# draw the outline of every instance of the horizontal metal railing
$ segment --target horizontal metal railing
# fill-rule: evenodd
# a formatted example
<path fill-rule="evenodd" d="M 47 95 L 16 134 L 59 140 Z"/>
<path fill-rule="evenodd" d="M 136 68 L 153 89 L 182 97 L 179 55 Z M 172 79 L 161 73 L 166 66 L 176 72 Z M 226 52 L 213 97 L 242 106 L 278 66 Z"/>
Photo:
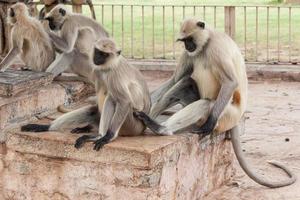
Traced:
<path fill-rule="evenodd" d="M 176 59 L 182 50 L 182 46 L 176 40 L 179 31 L 180 23 L 184 18 L 191 17 L 196 17 L 207 22 L 208 25 L 218 30 L 227 32 L 238 44 L 247 62 L 296 64 L 300 64 L 300 29 L 298 28 L 300 24 L 300 6 L 269 6 L 265 5 L 259 6 L 235 6 L 213 5 L 160 5 L 138 4 L 127 5 L 117 4 L 104 4 L 94 3 L 97 19 L 110 33 L 115 39 L 127 57 L 138 59 Z M 84 14 L 89 15 L 88 7 L 84 5 L 82 11 Z"/>

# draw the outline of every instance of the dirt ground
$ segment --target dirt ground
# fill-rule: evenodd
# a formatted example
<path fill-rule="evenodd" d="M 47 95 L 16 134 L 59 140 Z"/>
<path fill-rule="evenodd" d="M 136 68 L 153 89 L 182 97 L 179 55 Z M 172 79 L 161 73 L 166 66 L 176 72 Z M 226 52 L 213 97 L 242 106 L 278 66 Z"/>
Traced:
<path fill-rule="evenodd" d="M 300 82 L 250 82 L 249 87 L 249 96 L 246 125 L 246 134 L 242 136 L 243 144 L 243 148 L 249 161 L 258 173 L 262 174 L 271 180 L 282 180 L 288 177 L 281 171 L 267 164 L 266 161 L 271 160 L 277 160 L 287 165 L 297 176 L 298 180 L 294 185 L 277 189 L 270 189 L 257 184 L 245 175 L 236 161 L 235 166 L 236 172 L 232 182 L 228 185 L 223 187 L 207 196 L 204 200 L 300 200 L 300 108 Z"/>

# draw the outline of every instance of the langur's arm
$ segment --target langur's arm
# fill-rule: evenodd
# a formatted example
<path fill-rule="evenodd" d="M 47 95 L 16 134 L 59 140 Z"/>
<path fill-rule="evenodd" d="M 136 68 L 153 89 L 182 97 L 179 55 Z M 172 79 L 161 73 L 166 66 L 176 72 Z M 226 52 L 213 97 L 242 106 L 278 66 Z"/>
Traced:
<path fill-rule="evenodd" d="M 3 72 L 6 70 L 16 57 L 20 52 L 20 49 L 22 49 L 23 43 L 23 38 L 20 38 L 20 36 L 16 36 L 13 30 L 12 32 L 12 48 L 8 53 L 5 58 L 4 58 L 0 64 L 0 71 Z"/>
<path fill-rule="evenodd" d="M 229 102 L 232 96 L 234 91 L 238 85 L 237 86 L 237 81 L 233 73 L 234 65 L 231 61 L 225 59 L 222 63 L 222 67 L 220 64 L 218 70 L 215 71 L 217 77 L 219 77 L 219 80 L 221 84 L 221 88 L 218 95 L 214 105 L 213 105 L 211 113 L 204 125 L 199 129 L 193 131 L 195 132 L 207 134 L 213 131 L 214 127 L 215 127 L 219 117 Z"/>
<path fill-rule="evenodd" d="M 1 71 L 0 69 L 0 71 L 3 72 L 7 69 L 14 59 L 19 53 L 19 49 L 17 47 L 13 47 L 8 53 L 1 63 L 0 66 Z"/>
<path fill-rule="evenodd" d="M 78 34 L 78 28 L 75 26 L 70 26 L 70 24 L 64 24 L 61 31 L 61 37 L 60 37 L 56 34 L 50 31 L 49 34 L 49 35 L 55 46 L 57 48 L 63 52 L 67 52 L 68 53 L 72 51 L 74 47 Z"/>
<path fill-rule="evenodd" d="M 105 99 L 101 115 L 100 123 L 99 128 L 99 132 L 97 133 L 101 136 L 104 136 L 109 128 L 113 117 L 113 115 L 115 112 L 115 102 L 114 104 L 113 100 L 109 94 Z"/>
<path fill-rule="evenodd" d="M 188 60 L 190 60 L 185 53 L 181 56 L 181 57 L 178 64 L 177 63 L 176 69 L 172 77 L 167 81 L 161 85 L 161 86 L 151 93 L 151 100 L 152 104 L 155 104 L 168 90 L 184 77 L 186 76 L 190 76 L 193 71 L 193 66 L 191 62 Z"/>
<path fill-rule="evenodd" d="M 53 74 L 54 76 L 55 77 L 62 73 L 63 72 L 68 69 L 71 64 L 73 60 L 73 53 L 71 52 L 69 53 L 65 53 L 59 54 L 56 58 L 50 65 L 46 70 L 46 72 L 49 72 Z"/>
<path fill-rule="evenodd" d="M 116 137 L 119 131 L 127 117 L 130 109 L 130 105 L 129 103 L 121 102 L 119 104 L 119 101 L 116 105 L 116 110 L 113 116 L 112 121 L 110 128 L 111 131 L 116 134 L 115 137 Z"/>
<path fill-rule="evenodd" d="M 95 143 L 94 150 L 98 150 L 97 151 L 101 148 L 106 144 L 115 139 L 118 135 L 119 131 L 127 117 L 130 109 L 130 105 L 129 103 L 121 102 L 117 102 L 115 106 L 115 111 L 110 122 L 110 120 L 103 120 L 106 123 L 104 124 L 105 128 L 109 127 L 108 128 L 104 136 L 93 143 Z M 103 114 L 102 117 L 106 115 L 104 114 Z M 101 121 L 102 123 L 102 118 L 101 117 Z M 108 116 L 111 117 L 111 116 L 112 115 Z M 109 125 L 109 126 L 106 125 L 110 124 Z"/>
<path fill-rule="evenodd" d="M 84 135 L 78 138 L 75 143 L 75 147 L 80 149 L 83 145 L 83 144 L 89 141 L 90 141 L 94 142 L 95 146 L 94 145 L 94 150 L 98 150 L 108 143 L 114 138 L 116 134 L 110 130 L 111 125 L 115 114 L 120 112 L 116 112 L 116 107 L 115 103 L 111 97 L 110 95 L 107 95 L 105 99 L 101 115 L 99 127 L 98 135 Z"/>

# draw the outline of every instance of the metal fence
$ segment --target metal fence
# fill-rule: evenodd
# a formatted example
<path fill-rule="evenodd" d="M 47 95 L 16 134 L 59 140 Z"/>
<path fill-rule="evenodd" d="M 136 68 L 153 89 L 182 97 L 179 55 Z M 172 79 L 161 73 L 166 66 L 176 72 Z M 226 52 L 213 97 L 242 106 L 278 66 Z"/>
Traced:
<path fill-rule="evenodd" d="M 94 4 L 96 12 L 97 20 L 102 23 L 123 50 L 125 56 L 137 59 L 175 59 L 182 50 L 182 45 L 176 42 L 181 21 L 185 18 L 194 16 L 207 22 L 207 24 L 221 31 L 227 32 L 237 43 L 241 49 L 247 62 L 296 64 L 300 64 L 300 6 L 233 6 L 211 5 L 130 5 L 108 4 L 99 4 Z M 89 15 L 89 9 L 84 5 L 82 10 L 84 14 Z"/>

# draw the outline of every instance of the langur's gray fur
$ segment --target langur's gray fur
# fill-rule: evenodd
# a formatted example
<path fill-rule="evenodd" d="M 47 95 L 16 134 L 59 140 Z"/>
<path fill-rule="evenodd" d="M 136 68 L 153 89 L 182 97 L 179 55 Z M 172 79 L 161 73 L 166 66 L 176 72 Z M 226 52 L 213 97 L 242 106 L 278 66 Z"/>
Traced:
<path fill-rule="evenodd" d="M 29 69 L 36 71 L 45 71 L 50 64 L 55 58 L 55 51 L 52 45 L 49 37 L 42 25 L 38 20 L 30 16 L 29 17 L 28 9 L 25 4 L 21 3 L 15 3 L 8 11 L 8 21 L 12 26 L 11 34 L 10 38 L 12 47 L 9 52 L 0 64 L 0 68 L 2 72 L 6 70 L 13 62 L 18 55 Z"/>
<path fill-rule="evenodd" d="M 180 37 L 178 40 L 184 42 L 185 48 L 174 74 L 169 80 L 151 94 L 153 104 L 149 118 L 145 113 L 137 112 L 134 114 L 140 119 L 151 129 L 156 133 L 169 135 L 185 129 L 191 128 L 194 133 L 205 135 L 214 132 L 218 133 L 228 131 L 231 135 L 232 142 L 236 156 L 241 166 L 250 178 L 262 185 L 273 188 L 281 187 L 289 185 L 296 181 L 295 175 L 283 165 L 273 162 L 271 164 L 284 170 L 290 178 L 284 181 L 275 182 L 269 181 L 257 175 L 245 160 L 243 152 L 241 151 L 239 135 L 240 134 L 239 123 L 246 109 L 248 80 L 247 82 L 246 68 L 243 57 L 236 43 L 227 35 L 206 27 L 204 22 L 193 19 L 187 19 L 182 24 L 180 30 Z M 157 117 L 163 110 L 177 103 L 181 103 L 185 107 L 160 125 L 153 121 L 150 117 Z M 197 90 L 193 89 L 190 85 L 195 85 Z M 201 99 L 196 99 L 197 95 L 201 95 Z"/>
<path fill-rule="evenodd" d="M 59 4 L 52 9 L 46 16 L 45 19 L 49 22 L 49 26 L 52 31 L 49 30 L 49 34 L 55 46 L 58 50 L 62 52 L 57 58 L 49 67 L 46 71 L 53 73 L 55 77 L 67 70 L 72 72 L 80 76 L 77 80 L 88 82 L 94 82 L 91 76 L 92 72 L 92 67 L 90 63 L 89 52 L 91 50 L 94 43 L 98 38 L 108 37 L 108 34 L 104 28 L 97 22 L 93 19 L 87 17 L 81 14 L 72 13 L 72 12 L 66 9 L 63 5 Z M 69 80 L 70 78 L 63 77 Z"/>

